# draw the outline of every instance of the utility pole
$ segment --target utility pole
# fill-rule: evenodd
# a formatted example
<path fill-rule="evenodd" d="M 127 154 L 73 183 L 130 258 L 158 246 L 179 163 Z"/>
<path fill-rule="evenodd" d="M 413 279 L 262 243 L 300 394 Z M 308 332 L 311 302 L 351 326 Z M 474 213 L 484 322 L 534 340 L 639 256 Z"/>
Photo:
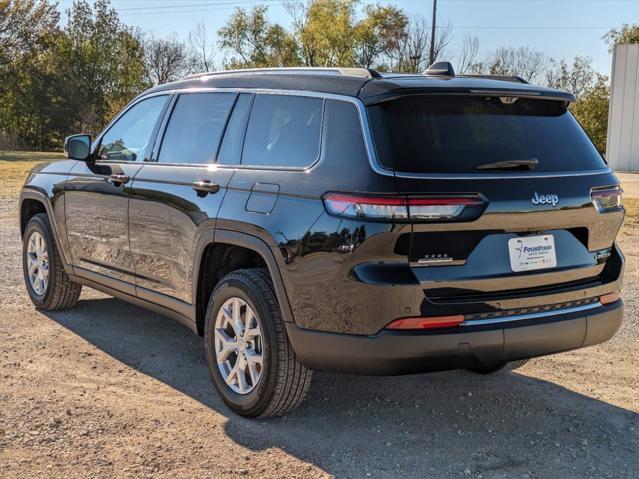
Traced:
<path fill-rule="evenodd" d="M 436 12 L 437 0 L 433 0 L 432 18 L 431 25 L 431 36 L 430 43 L 429 62 L 429 66 L 433 64 L 434 60 L 435 51 L 434 50 L 435 45 L 436 29 Z"/>

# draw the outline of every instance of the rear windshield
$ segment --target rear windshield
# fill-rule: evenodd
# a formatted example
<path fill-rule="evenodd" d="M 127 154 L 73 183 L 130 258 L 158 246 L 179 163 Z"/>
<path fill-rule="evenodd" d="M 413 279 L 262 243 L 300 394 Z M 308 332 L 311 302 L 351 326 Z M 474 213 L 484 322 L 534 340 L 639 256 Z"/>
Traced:
<path fill-rule="evenodd" d="M 378 155 L 383 166 L 403 172 L 426 173 L 461 173 L 512 172 L 514 168 L 485 168 L 490 164 L 507 161 L 513 161 L 536 165 L 519 168 L 523 170 L 538 172 L 576 171 L 605 168 L 605 163 L 579 124 L 560 102 L 545 100 L 533 100 L 521 99 L 509 104 L 495 97 L 461 97 L 407 96 L 370 108 L 370 117 Z"/>

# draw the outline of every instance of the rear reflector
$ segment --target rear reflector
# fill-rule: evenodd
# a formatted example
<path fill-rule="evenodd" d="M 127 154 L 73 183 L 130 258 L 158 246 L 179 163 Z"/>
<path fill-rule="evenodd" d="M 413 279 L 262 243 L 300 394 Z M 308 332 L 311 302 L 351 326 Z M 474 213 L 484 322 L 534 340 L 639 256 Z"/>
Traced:
<path fill-rule="evenodd" d="M 599 299 L 601 304 L 604 305 L 610 304 L 615 302 L 619 300 L 620 296 L 619 292 L 614 292 L 601 296 Z"/>
<path fill-rule="evenodd" d="M 336 215 L 357 218 L 398 220 L 418 219 L 425 220 L 451 219 L 459 216 L 466 206 L 483 204 L 482 200 L 477 197 L 412 197 L 390 196 L 364 196 L 334 193 L 327 193 L 323 198 L 327 211 Z"/>
<path fill-rule="evenodd" d="M 602 189 L 595 189 L 591 191 L 591 197 L 596 210 L 600 213 L 618 209 L 622 206 L 622 198 L 623 190 L 618 186 Z"/>
<path fill-rule="evenodd" d="M 396 330 L 415 330 L 432 329 L 453 327 L 457 326 L 464 321 L 464 315 L 455 315 L 453 316 L 423 317 L 413 317 L 397 319 L 388 324 L 385 329 Z"/>

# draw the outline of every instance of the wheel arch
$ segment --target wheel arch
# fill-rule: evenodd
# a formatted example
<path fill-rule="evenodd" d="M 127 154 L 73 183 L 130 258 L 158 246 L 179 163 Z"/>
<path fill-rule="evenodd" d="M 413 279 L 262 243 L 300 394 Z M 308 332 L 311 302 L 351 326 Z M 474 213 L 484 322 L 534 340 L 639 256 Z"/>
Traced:
<path fill-rule="evenodd" d="M 68 273 L 72 272 L 66 257 L 66 251 L 60 239 L 50 199 L 44 192 L 38 189 L 25 189 L 20 193 L 19 206 L 20 232 L 22 236 L 30 219 L 36 214 L 45 213 L 47 216 L 53 232 L 53 238 L 56 244 L 57 250 L 59 251 L 63 266 Z"/>
<path fill-rule="evenodd" d="M 283 320 L 287 322 L 294 322 L 292 311 L 281 274 L 280 267 L 271 247 L 262 239 L 250 234 L 231 230 L 217 229 L 205 231 L 200 237 L 196 249 L 193 274 L 193 287 L 192 294 L 195 313 L 195 320 L 198 334 L 203 335 L 204 316 L 208 303 L 209 296 L 221 276 L 231 271 L 248 267 L 263 267 L 268 270 L 280 308 Z M 226 264 L 224 260 L 230 253 L 236 257 Z M 211 281 L 212 277 L 206 276 L 213 271 L 216 272 L 215 282 Z M 221 265 L 225 265 L 218 272 L 217 270 Z"/>

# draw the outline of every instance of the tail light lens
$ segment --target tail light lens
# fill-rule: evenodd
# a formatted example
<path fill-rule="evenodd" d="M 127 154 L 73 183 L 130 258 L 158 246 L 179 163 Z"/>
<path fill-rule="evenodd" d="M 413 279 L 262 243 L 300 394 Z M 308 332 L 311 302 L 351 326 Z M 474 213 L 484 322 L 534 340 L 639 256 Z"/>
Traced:
<path fill-rule="evenodd" d="M 600 297 L 600 304 L 605 305 L 613 303 L 621 299 L 619 292 L 612 292 L 614 293 L 609 293 Z"/>
<path fill-rule="evenodd" d="M 394 330 L 414 330 L 433 329 L 453 327 L 457 326 L 464 321 L 464 315 L 455 315 L 453 316 L 419 317 L 401 318 L 393 321 L 386 326 L 385 329 Z"/>
<path fill-rule="evenodd" d="M 616 186 L 611 188 L 595 189 L 591 191 L 591 197 L 596 210 L 600 213 L 618 209 L 622 207 L 622 198 L 623 190 L 618 186 Z"/>
<path fill-rule="evenodd" d="M 327 193 L 323 198 L 327 211 L 335 215 L 356 218 L 377 219 L 406 221 L 410 219 L 415 220 L 433 220 L 452 219 L 458 217 L 467 206 L 484 205 L 483 201 L 477 197 L 447 197 L 443 196 L 433 197 L 374 196 L 364 196 L 333 193 Z"/>

